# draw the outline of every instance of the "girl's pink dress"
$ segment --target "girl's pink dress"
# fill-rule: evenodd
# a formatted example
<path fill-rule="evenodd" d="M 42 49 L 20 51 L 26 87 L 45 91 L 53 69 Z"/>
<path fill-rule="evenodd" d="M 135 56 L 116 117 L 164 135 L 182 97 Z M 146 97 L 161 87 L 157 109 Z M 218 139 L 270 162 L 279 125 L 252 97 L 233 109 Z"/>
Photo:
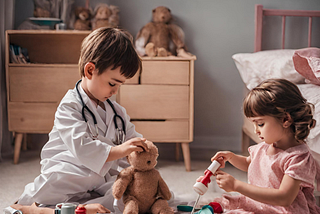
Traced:
<path fill-rule="evenodd" d="M 267 155 L 267 150 L 269 145 L 263 142 L 250 147 L 249 151 L 251 158 L 251 163 L 248 169 L 248 183 L 257 186 L 278 189 L 285 174 L 293 178 L 301 181 L 299 193 L 293 203 L 287 207 L 267 205 L 256 201 L 242 195 L 235 196 L 225 195 L 221 198 L 216 198 L 214 201 L 218 202 L 227 210 L 226 213 L 253 213 L 257 214 L 261 213 L 268 214 L 284 213 L 305 214 L 305 213 L 316 214 L 320 214 L 320 207 L 317 206 L 315 198 L 313 194 L 314 190 L 314 182 L 317 168 L 316 163 L 309 150 L 307 145 L 303 144 L 284 150 L 279 149 L 278 153 L 274 155 Z"/>

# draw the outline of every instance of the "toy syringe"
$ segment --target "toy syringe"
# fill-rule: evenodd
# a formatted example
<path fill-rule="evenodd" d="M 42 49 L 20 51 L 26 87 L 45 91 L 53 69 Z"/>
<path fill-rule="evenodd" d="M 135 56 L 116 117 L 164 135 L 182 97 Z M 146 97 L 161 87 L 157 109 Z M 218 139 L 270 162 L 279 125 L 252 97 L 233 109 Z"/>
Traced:
<path fill-rule="evenodd" d="M 205 170 L 204 174 L 205 174 L 203 178 L 199 181 L 195 183 L 193 187 L 194 191 L 198 193 L 198 196 L 196 201 L 193 207 L 191 214 L 193 214 L 196 206 L 200 198 L 200 196 L 205 194 L 208 189 L 208 185 L 211 181 L 211 176 L 215 174 L 215 173 L 218 169 L 220 167 L 220 163 L 218 161 L 214 160 L 209 167 Z"/>

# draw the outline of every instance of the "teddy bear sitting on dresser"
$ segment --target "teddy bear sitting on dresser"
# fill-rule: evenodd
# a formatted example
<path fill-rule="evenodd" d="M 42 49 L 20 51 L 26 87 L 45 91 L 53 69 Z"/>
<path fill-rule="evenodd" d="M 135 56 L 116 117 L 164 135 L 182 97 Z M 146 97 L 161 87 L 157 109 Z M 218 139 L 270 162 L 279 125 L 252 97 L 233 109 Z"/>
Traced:
<path fill-rule="evenodd" d="M 167 200 L 171 199 L 171 194 L 168 187 L 158 171 L 154 168 L 157 164 L 158 150 L 156 146 L 150 141 L 146 141 L 147 147 L 149 151 L 137 152 L 133 152 L 127 157 L 128 161 L 131 166 L 122 170 L 113 185 L 113 197 L 118 200 L 122 197 L 125 206 L 123 214 L 136 213 L 170 214 L 174 213 L 173 209 L 169 207 Z"/>
<path fill-rule="evenodd" d="M 74 23 L 74 29 L 77 30 L 91 30 L 91 12 L 88 8 L 82 7 L 77 7 L 75 11 L 75 15 L 76 19 Z"/>
<path fill-rule="evenodd" d="M 140 56 L 148 56 L 152 57 L 157 56 L 165 57 L 167 56 L 176 55 L 186 57 L 192 56 L 193 55 L 186 52 L 186 47 L 184 43 L 184 33 L 180 27 L 176 25 L 171 23 L 172 19 L 171 11 L 168 7 L 160 6 L 152 10 L 152 22 L 147 23 L 137 34 L 136 39 L 135 45 L 137 51 Z"/>
<path fill-rule="evenodd" d="M 92 20 L 92 30 L 94 30 L 101 27 L 117 27 L 119 24 L 119 8 L 116 6 L 112 5 L 108 6 L 107 4 L 99 4 L 96 8 L 94 13 L 94 17 Z"/>

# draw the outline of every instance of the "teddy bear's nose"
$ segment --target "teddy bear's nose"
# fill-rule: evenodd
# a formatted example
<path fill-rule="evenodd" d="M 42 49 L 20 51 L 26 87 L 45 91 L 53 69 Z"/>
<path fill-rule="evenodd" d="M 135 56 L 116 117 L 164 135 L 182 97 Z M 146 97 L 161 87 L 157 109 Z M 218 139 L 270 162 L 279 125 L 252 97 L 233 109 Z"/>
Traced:
<path fill-rule="evenodd" d="M 151 161 L 147 161 L 147 164 L 150 165 L 151 163 Z"/>

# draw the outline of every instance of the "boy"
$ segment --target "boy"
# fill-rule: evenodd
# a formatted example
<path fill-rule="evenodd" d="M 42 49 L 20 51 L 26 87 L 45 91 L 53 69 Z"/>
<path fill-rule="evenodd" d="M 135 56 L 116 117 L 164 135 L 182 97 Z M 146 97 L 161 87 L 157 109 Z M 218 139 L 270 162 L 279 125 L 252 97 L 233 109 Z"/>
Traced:
<path fill-rule="evenodd" d="M 35 202 L 51 206 L 63 202 L 76 202 L 89 204 L 98 203 L 112 210 L 113 199 L 112 194 L 112 186 L 118 173 L 129 165 L 124 158 L 133 151 L 142 151 L 147 149 L 144 138 L 137 132 L 129 117 L 126 113 L 125 109 L 115 102 L 106 100 L 118 92 L 120 85 L 133 76 L 142 68 L 141 60 L 134 49 L 131 35 L 125 31 L 112 28 L 99 28 L 87 36 L 82 43 L 79 64 L 81 79 L 73 90 L 69 90 L 62 100 L 56 112 L 53 129 L 49 134 L 49 140 L 44 146 L 41 152 L 41 174 L 34 181 L 26 186 L 17 204 L 30 205 Z M 116 125 L 124 128 L 125 135 L 121 138 L 115 128 Z M 123 118 L 122 122 L 114 122 L 115 113 Z M 115 145 L 119 142 L 123 144 Z"/>

